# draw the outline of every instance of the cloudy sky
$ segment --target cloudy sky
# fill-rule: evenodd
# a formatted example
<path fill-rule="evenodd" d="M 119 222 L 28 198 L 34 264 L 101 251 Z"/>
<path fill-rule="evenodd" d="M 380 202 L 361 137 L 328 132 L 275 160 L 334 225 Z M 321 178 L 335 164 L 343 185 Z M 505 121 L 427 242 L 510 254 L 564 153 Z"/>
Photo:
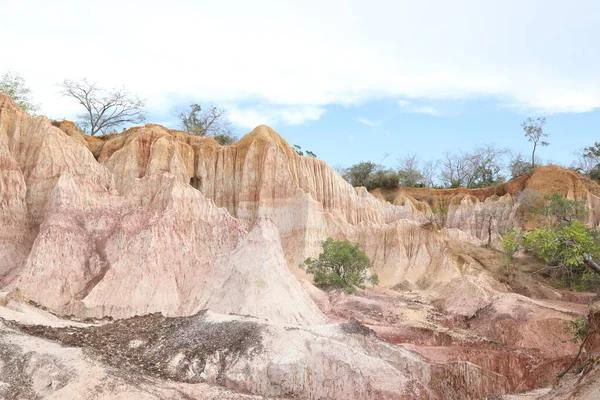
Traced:
<path fill-rule="evenodd" d="M 528 116 L 547 115 L 550 146 L 540 151 L 541 157 L 568 164 L 575 150 L 600 139 L 600 2 L 592 0 L 554 1 L 550 0 L 428 1 L 279 0 L 227 1 L 14 1 L 0 0 L 2 48 L 0 52 L 0 73 L 12 71 L 24 77 L 41 107 L 41 113 L 53 118 L 72 118 L 79 112 L 76 102 L 59 96 L 56 84 L 64 79 L 88 78 L 109 87 L 125 86 L 147 100 L 151 121 L 175 127 L 171 109 L 194 103 L 215 103 L 226 107 L 239 135 L 260 124 L 269 124 L 289 141 L 311 150 L 332 165 L 348 165 L 361 160 L 378 161 L 389 152 L 388 162 L 400 154 L 418 153 L 425 159 L 436 159 L 445 151 L 467 150 L 488 142 L 526 153 L 530 150 L 519 125 Z"/>

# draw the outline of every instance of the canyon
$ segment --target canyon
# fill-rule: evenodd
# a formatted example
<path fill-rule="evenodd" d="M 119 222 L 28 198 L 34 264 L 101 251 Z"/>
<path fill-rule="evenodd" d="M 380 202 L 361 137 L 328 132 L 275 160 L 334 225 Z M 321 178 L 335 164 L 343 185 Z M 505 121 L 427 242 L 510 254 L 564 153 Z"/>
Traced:
<path fill-rule="evenodd" d="M 354 188 L 321 160 L 300 155 L 273 129 L 260 125 L 231 146 L 220 146 L 215 140 L 152 124 L 94 138 L 79 131 L 73 123 L 30 116 L 0 93 L 0 391 L 4 398 L 175 399 L 451 399 L 518 398 L 597 398 L 599 367 L 592 368 L 583 378 L 567 376 L 555 387 L 556 374 L 569 364 L 580 345 L 571 342 L 564 326 L 576 317 L 597 314 L 595 295 L 556 289 L 523 273 L 517 277 L 504 273 L 501 237 L 512 227 L 530 228 L 534 223 L 525 211 L 533 198 L 554 193 L 585 202 L 590 227 L 600 224 L 600 184 L 571 171 L 554 166 L 544 166 L 499 186 L 480 189 L 441 189 L 419 188 L 376 189 Z M 305 258 L 318 256 L 326 237 L 356 241 L 369 257 L 381 284 L 351 293 L 317 288 L 300 265 Z M 537 263 L 524 253 L 518 260 L 524 269 Z M 597 350 L 598 339 L 588 346 Z"/>

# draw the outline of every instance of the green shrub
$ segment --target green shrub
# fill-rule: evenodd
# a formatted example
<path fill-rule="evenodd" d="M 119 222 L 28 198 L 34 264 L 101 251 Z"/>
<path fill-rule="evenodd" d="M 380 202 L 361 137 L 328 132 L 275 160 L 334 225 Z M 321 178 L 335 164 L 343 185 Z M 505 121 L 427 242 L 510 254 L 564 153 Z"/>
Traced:
<path fill-rule="evenodd" d="M 505 255 L 504 266 L 506 271 L 509 272 L 511 271 L 514 261 L 514 255 L 519 249 L 521 245 L 521 231 L 517 228 L 513 228 L 507 233 L 503 236 L 502 240 L 502 244 L 504 249 Z"/>
<path fill-rule="evenodd" d="M 600 253 L 600 247 L 594 233 L 585 225 L 576 219 L 569 224 L 552 229 L 544 226 L 522 235 L 522 241 L 523 247 L 560 274 L 566 285 L 576 290 L 584 290 L 588 289 L 598 282 L 599 276 L 586 267 L 584 260 L 584 255 L 588 255 L 595 259 Z"/>
<path fill-rule="evenodd" d="M 357 287 L 364 288 L 364 284 L 367 279 L 372 285 L 376 285 L 380 282 L 377 274 L 369 275 L 370 261 L 366 254 L 360 249 L 358 244 L 349 242 L 348 240 L 336 241 L 331 238 L 327 238 L 323 243 L 323 251 L 317 259 L 307 258 L 301 266 L 306 268 L 307 273 L 314 275 L 314 283 L 318 286 L 342 288 L 352 293 Z"/>
<path fill-rule="evenodd" d="M 584 201 L 580 200 L 573 200 L 567 199 L 557 192 L 556 192 L 551 195 L 545 196 L 543 205 L 532 207 L 531 212 L 537 214 L 539 214 L 552 219 L 552 224 L 567 224 L 576 220 L 584 222 L 587 217 L 587 209 Z"/>
<path fill-rule="evenodd" d="M 588 332 L 589 328 L 589 323 L 587 317 L 582 316 L 570 321 L 566 325 L 566 330 L 565 328 L 566 333 L 570 334 L 571 338 L 569 341 L 576 343 L 584 338 Z"/>

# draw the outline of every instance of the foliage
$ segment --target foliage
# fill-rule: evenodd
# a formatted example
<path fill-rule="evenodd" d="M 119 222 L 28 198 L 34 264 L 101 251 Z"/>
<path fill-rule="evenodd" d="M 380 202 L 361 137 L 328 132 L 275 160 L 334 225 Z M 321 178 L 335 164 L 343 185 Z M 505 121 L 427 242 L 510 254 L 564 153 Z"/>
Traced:
<path fill-rule="evenodd" d="M 588 157 L 600 157 L 600 142 L 595 142 L 593 146 L 589 146 L 584 148 L 584 155 Z"/>
<path fill-rule="evenodd" d="M 594 145 L 586 147 L 575 154 L 578 158 L 571 167 L 574 170 L 578 172 L 586 175 L 592 179 L 600 180 L 600 142 L 595 142 Z"/>
<path fill-rule="evenodd" d="M 514 155 L 510 161 L 509 166 L 511 177 L 514 178 L 524 175 L 533 171 L 530 161 L 525 160 L 524 156 L 520 152 L 519 154 Z"/>
<path fill-rule="evenodd" d="M 199 104 L 191 104 L 188 110 L 177 110 L 173 113 L 179 120 L 183 130 L 193 135 L 202 136 L 212 136 L 220 145 L 229 145 L 236 142 L 237 138 L 232 132 L 231 125 L 227 117 L 227 111 L 223 108 L 213 105 L 209 106 L 207 110 L 203 110 Z"/>
<path fill-rule="evenodd" d="M 307 258 L 302 265 L 309 274 L 313 274 L 315 284 L 319 286 L 329 286 L 338 288 L 342 288 L 350 292 L 354 291 L 356 287 L 364 287 L 365 281 L 369 281 L 372 285 L 376 285 L 380 282 L 377 274 L 369 275 L 370 261 L 366 254 L 360 249 L 358 244 L 349 242 L 348 240 L 336 241 L 331 238 L 327 238 L 323 243 L 323 251 L 317 259 Z"/>
<path fill-rule="evenodd" d="M 587 317 L 582 316 L 570 321 L 566 325 L 565 331 L 571 336 L 570 342 L 576 343 L 584 339 L 589 330 L 590 326 Z"/>
<path fill-rule="evenodd" d="M 519 249 L 521 245 L 521 231 L 517 228 L 513 228 L 505 234 L 502 238 L 502 243 L 505 254 L 504 266 L 506 271 L 510 272 L 514 262 L 514 255 Z"/>
<path fill-rule="evenodd" d="M 298 154 L 302 156 L 306 156 L 314 158 L 317 158 L 317 155 L 313 152 L 309 150 L 303 151 L 300 145 L 294 144 L 293 147 L 294 149 L 297 153 Z"/>
<path fill-rule="evenodd" d="M 23 110 L 29 113 L 35 113 L 40 107 L 32 102 L 31 98 L 31 92 L 30 88 L 26 86 L 25 80 L 17 74 L 10 72 L 6 72 L 0 79 L 0 92 L 7 95 Z"/>
<path fill-rule="evenodd" d="M 569 223 L 576 220 L 584 222 L 587 217 L 587 209 L 584 201 L 580 200 L 571 200 L 563 197 L 560 193 L 556 192 L 551 195 L 544 196 L 545 201 L 542 205 L 533 207 L 532 207 L 530 212 L 552 218 L 559 224 Z"/>
<path fill-rule="evenodd" d="M 519 250 L 521 238 L 521 233 L 520 229 L 513 228 L 502 237 L 502 243 L 505 253 L 509 256 L 510 260 L 514 258 L 514 254 Z"/>
<path fill-rule="evenodd" d="M 543 128 L 546 122 L 546 118 L 542 117 L 535 118 L 537 119 L 528 118 L 521 125 L 526 137 L 533 145 L 531 160 L 531 169 L 535 168 L 535 153 L 538 145 L 541 146 L 548 146 L 549 142 L 542 140 L 542 138 L 550 136 L 546 133 L 544 133 Z"/>
<path fill-rule="evenodd" d="M 357 163 L 346 169 L 343 176 L 352 186 L 357 187 L 362 186 L 367 187 L 369 180 L 378 167 L 375 163 L 369 161 L 365 162 L 361 162 Z"/>
<path fill-rule="evenodd" d="M 399 173 L 391 169 L 386 169 L 380 165 L 369 161 L 367 162 L 360 162 L 346 169 L 342 175 L 352 186 L 357 187 L 364 186 L 368 191 L 378 188 L 393 188 L 397 187 L 400 178 Z"/>
<path fill-rule="evenodd" d="M 79 121 L 79 126 L 85 127 L 93 137 L 98 133 L 105 134 L 124 124 L 137 124 L 145 121 L 145 111 L 144 113 L 145 102 L 135 95 L 131 94 L 124 88 L 106 90 L 95 83 L 91 83 L 85 78 L 79 81 L 65 80 L 60 84 L 62 95 L 76 99 L 85 109 L 84 113 L 78 115 Z"/>
<path fill-rule="evenodd" d="M 581 290 L 588 288 L 597 282 L 599 276 L 586 267 L 583 256 L 588 255 L 594 258 L 600 255 L 600 248 L 596 237 L 588 227 L 579 221 L 575 220 L 568 224 L 556 228 L 540 227 L 522 235 L 522 243 L 524 248 L 533 254 L 550 268 L 556 271 L 566 284 L 574 289 Z"/>
<path fill-rule="evenodd" d="M 587 257 L 593 259 L 600 255 L 600 245 L 596 232 L 583 223 L 586 217 L 586 211 L 585 204 L 580 201 L 566 199 L 557 192 L 550 196 L 546 196 L 542 205 L 531 206 L 529 210 L 533 213 L 541 214 L 547 217 L 549 222 L 546 226 L 539 227 L 529 232 L 522 232 L 517 229 L 513 229 L 503 236 L 502 242 L 506 258 L 506 267 L 511 266 L 515 253 L 522 248 L 532 254 L 546 265 L 545 270 L 549 270 L 554 272 L 553 276 L 561 278 L 566 285 L 576 290 L 585 290 L 597 286 L 600 282 L 600 275 L 594 272 L 585 259 Z"/>
<path fill-rule="evenodd" d="M 392 169 L 388 169 L 378 168 L 370 177 L 367 183 L 366 189 L 371 190 L 377 188 L 381 188 L 392 189 L 398 187 L 400 177 L 398 173 Z"/>

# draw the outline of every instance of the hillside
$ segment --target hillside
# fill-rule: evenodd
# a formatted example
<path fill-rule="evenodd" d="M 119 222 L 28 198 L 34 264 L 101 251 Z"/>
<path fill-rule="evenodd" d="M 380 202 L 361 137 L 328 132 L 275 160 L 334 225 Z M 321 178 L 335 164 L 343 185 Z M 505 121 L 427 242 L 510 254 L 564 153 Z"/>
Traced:
<path fill-rule="evenodd" d="M 46 117 L 31 117 L 0 93 L 0 289 L 8 294 L 1 307 L 3 360 L 13 366 L 0 372 L 0 379 L 7 383 L 2 394 L 62 398 L 102 398 L 103 390 L 126 397 L 128 392 L 140 398 L 203 396 L 207 398 L 256 398 L 251 396 L 322 399 L 341 398 L 381 399 L 416 398 L 474 399 L 548 386 L 578 347 L 566 342 L 565 323 L 586 313 L 592 294 L 563 292 L 532 280 L 524 280 L 519 290 L 499 279 L 497 245 L 502 234 L 511 227 L 531 224 L 523 210 L 533 192 L 540 196 L 558 191 L 568 197 L 586 200 L 592 226 L 599 223 L 600 185 L 570 171 L 547 166 L 500 186 L 482 189 L 409 189 L 367 191 L 351 186 L 323 161 L 298 155 L 284 139 L 269 127 L 259 126 L 231 146 L 222 147 L 213 140 L 152 124 L 101 137 L 88 137 L 67 121 L 53 125 Z M 367 254 L 382 284 L 353 294 L 318 289 L 298 266 L 307 256 L 317 256 L 326 237 L 356 241 Z M 126 372 L 127 380 L 116 385 L 120 372 Z M 67 368 L 75 371 L 67 376 L 55 372 Z M 80 347 L 90 355 L 92 361 L 83 357 Z"/>

